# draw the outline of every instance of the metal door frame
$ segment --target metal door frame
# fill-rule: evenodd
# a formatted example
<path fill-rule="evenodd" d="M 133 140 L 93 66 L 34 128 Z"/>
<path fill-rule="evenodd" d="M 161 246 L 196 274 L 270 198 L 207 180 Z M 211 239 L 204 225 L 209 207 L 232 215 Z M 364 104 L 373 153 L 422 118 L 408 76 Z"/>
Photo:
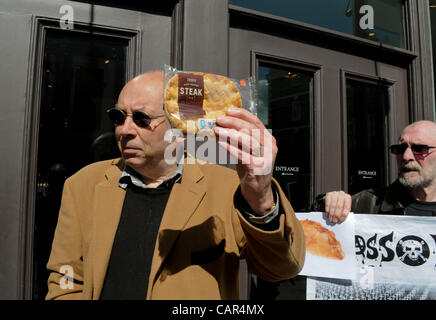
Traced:
<path fill-rule="evenodd" d="M 342 138 L 342 164 L 343 162 L 342 171 L 342 190 L 348 191 L 348 150 L 347 107 L 346 84 L 346 80 L 353 80 L 379 86 L 385 87 L 388 91 L 388 106 L 390 109 L 394 108 L 394 94 L 396 81 L 389 79 L 380 77 L 364 75 L 362 74 L 341 69 L 341 82 L 340 86 L 341 92 L 341 116 Z M 387 151 L 384 155 L 385 170 L 386 174 L 384 180 L 384 184 L 387 185 L 391 183 L 396 177 L 396 162 L 389 159 L 389 155 Z M 398 130 L 395 126 L 395 113 L 391 109 L 384 125 L 388 146 L 391 142 L 395 132 Z"/>
<path fill-rule="evenodd" d="M 313 188 L 311 197 L 313 197 L 316 189 L 321 187 L 321 179 L 320 175 L 315 175 L 314 172 L 321 172 L 322 168 L 322 162 L 315 161 L 315 155 L 320 154 L 322 145 L 321 140 L 322 115 L 321 96 L 322 83 L 321 82 L 323 69 L 322 66 L 316 63 L 310 63 L 287 57 L 274 55 L 259 51 L 252 50 L 250 54 L 250 63 L 251 67 L 249 75 L 254 76 L 258 79 L 258 73 L 259 63 L 262 62 L 268 63 L 273 65 L 287 67 L 301 70 L 312 74 L 313 78 L 312 99 L 312 114 L 311 127 L 313 128 L 312 132 L 311 151 L 311 168 L 312 176 L 311 181 Z"/>
<path fill-rule="evenodd" d="M 23 199 L 21 216 L 22 222 L 20 233 L 20 252 L 19 256 L 21 260 L 19 264 L 20 274 L 20 278 L 22 282 L 22 294 L 25 299 L 31 299 L 32 295 L 33 279 L 33 255 L 35 212 L 36 196 L 36 179 L 38 155 L 39 123 L 42 86 L 43 61 L 46 33 L 50 30 L 62 30 L 60 26 L 60 20 L 41 17 L 36 17 L 34 21 L 32 40 L 33 38 L 35 43 L 31 56 L 35 58 L 29 74 L 33 88 L 29 102 L 26 115 L 25 145 L 23 167 L 24 175 L 23 188 Z M 128 41 L 126 60 L 126 78 L 129 79 L 135 74 L 139 72 L 140 60 L 136 58 L 140 56 L 139 51 L 141 38 L 138 30 L 128 30 L 121 28 L 98 27 L 83 23 L 75 22 L 75 26 L 74 30 L 64 31 L 86 34 L 90 34 L 109 37 Z"/>
<path fill-rule="evenodd" d="M 118 38 L 129 39 L 126 71 L 128 80 L 141 72 L 172 63 L 177 56 L 173 53 L 173 39 L 177 39 L 174 28 L 178 23 L 175 19 L 176 0 L 171 0 L 171 6 L 166 3 L 154 5 L 138 4 L 128 1 L 122 4 L 115 1 L 90 1 L 42 0 L 37 3 L 31 0 L 4 0 L 0 6 L 1 13 L 13 22 L 15 15 L 19 18 L 21 37 L 17 39 L 8 54 L 14 54 L 13 50 L 19 50 L 20 73 L 13 77 L 17 86 L 27 88 L 18 90 L 13 97 L 6 99 L 9 105 L 14 106 L 5 129 L 14 132 L 19 129 L 19 133 L 11 135 L 6 145 L 5 160 L 13 162 L 12 171 L 20 173 L 13 178 L 12 184 L 16 190 L 4 193 L 8 200 L 0 206 L 8 212 L 3 218 L 4 226 L 1 231 L 6 238 L 2 245 L 8 248 L 7 257 L 0 267 L 0 271 L 3 276 L 0 285 L 6 288 L 0 294 L 0 299 L 31 299 L 33 279 L 33 233 L 35 214 L 37 148 L 42 67 L 42 56 L 46 31 L 55 29 L 59 30 L 62 14 L 58 12 L 62 5 L 70 5 L 74 10 L 74 28 L 64 32 L 78 32 Z M 3 182 L 10 174 L 0 174 Z M 11 30 L 2 29 L 3 33 L 11 33 Z M 17 63 L 13 58 L 6 63 Z M 5 73 L 3 79 L 9 79 Z M 161 7 L 166 9 L 154 11 Z M 3 72 L 8 71 L 6 67 Z"/>

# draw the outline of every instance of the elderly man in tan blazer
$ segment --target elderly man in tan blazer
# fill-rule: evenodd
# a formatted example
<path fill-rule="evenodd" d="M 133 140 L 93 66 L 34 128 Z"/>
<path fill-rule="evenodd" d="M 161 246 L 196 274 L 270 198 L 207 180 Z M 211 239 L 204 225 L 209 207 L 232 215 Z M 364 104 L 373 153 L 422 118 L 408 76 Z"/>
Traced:
<path fill-rule="evenodd" d="M 274 139 L 253 138 L 263 152 L 246 151 L 229 142 L 228 138 L 238 141 L 252 129 L 268 132 L 257 117 L 244 109 L 230 109 L 225 116 L 218 118 L 215 133 L 223 147 L 238 159 L 235 171 L 218 165 L 200 162 L 187 156 L 181 163 L 165 161 L 165 152 L 170 145 L 164 138 L 168 125 L 163 114 L 163 73 L 155 71 L 143 74 L 128 82 L 121 92 L 115 109 L 108 112 L 115 125 L 115 131 L 122 158 L 94 163 L 80 170 L 65 182 L 58 222 L 47 267 L 50 272 L 48 299 L 239 299 L 239 259 L 246 259 L 249 272 L 269 281 L 276 281 L 293 277 L 302 269 L 305 256 L 304 234 L 290 204 L 269 170 L 263 174 L 254 174 L 259 163 L 273 167 L 277 149 Z M 241 161 L 244 155 L 251 161 Z"/>

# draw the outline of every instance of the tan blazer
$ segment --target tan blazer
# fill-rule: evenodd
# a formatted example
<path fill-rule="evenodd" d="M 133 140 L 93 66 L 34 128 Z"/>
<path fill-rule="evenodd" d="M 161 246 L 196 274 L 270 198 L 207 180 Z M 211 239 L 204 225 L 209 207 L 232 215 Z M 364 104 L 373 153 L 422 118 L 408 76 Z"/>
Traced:
<path fill-rule="evenodd" d="M 305 255 L 305 243 L 302 228 L 282 190 L 278 186 L 280 201 L 280 228 L 276 231 L 266 232 L 252 226 L 235 207 L 233 199 L 240 182 L 235 171 L 213 164 L 185 164 L 181 182 L 174 185 L 164 212 L 156 242 L 149 279 L 147 299 L 239 299 L 239 259 L 246 258 L 249 272 L 271 282 L 295 276 L 303 266 Z M 47 299 L 99 299 L 108 265 L 125 195 L 125 191 L 117 185 L 124 164 L 122 160 L 116 159 L 94 163 L 82 169 L 65 182 L 58 222 L 47 267 L 50 272 Z"/>

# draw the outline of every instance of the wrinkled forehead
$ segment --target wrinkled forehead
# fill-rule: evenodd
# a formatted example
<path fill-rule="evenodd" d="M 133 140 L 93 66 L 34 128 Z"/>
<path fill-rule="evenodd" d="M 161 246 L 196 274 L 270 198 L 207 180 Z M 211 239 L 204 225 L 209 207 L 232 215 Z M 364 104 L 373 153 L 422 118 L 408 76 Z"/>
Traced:
<path fill-rule="evenodd" d="M 432 146 L 436 145 L 436 126 L 432 125 L 418 125 L 414 126 L 412 125 L 405 128 L 402 133 L 398 141 L 402 143 L 405 142 L 411 144 L 421 144 L 432 145 Z"/>

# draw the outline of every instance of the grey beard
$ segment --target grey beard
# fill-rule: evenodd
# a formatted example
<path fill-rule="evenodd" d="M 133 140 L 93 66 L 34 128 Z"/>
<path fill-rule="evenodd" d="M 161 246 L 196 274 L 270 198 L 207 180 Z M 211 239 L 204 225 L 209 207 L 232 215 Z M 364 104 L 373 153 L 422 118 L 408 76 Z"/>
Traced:
<path fill-rule="evenodd" d="M 432 181 L 432 179 L 425 178 L 427 177 L 421 176 L 418 180 L 410 181 L 405 178 L 406 177 L 400 176 L 399 179 L 399 181 L 404 187 L 409 188 L 415 188 L 420 187 L 424 188 L 430 185 Z"/>
<path fill-rule="evenodd" d="M 424 174 L 422 168 L 417 165 L 416 163 L 411 162 L 403 165 L 399 168 L 399 181 L 404 187 L 409 188 L 415 188 L 419 187 L 423 188 L 427 187 L 432 183 L 436 176 L 435 171 L 434 173 L 433 171 L 431 175 L 428 175 Z M 407 176 L 408 172 L 406 171 L 403 172 L 403 169 L 412 169 L 417 170 L 420 176 L 419 179 L 412 181 L 408 181 Z"/>

